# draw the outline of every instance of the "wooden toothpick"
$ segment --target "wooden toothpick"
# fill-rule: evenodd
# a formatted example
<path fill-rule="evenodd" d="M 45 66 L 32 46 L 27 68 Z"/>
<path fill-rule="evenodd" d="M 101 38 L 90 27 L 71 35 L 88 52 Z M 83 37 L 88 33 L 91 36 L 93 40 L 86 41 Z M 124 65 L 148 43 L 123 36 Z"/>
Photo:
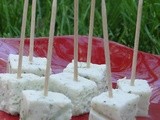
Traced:
<path fill-rule="evenodd" d="M 36 16 L 35 18 L 36 10 L 36 0 L 32 0 L 32 11 L 31 24 L 30 38 L 30 44 L 29 57 L 29 61 L 31 64 L 33 60 L 33 56 L 34 42 L 35 28 L 35 20 Z"/>
<path fill-rule="evenodd" d="M 52 51 L 54 38 L 55 24 L 56 18 L 57 4 L 57 0 L 53 0 L 52 7 L 51 19 L 50 24 L 49 40 L 48 47 L 47 62 L 46 71 L 45 80 L 44 91 L 44 95 L 47 96 L 48 94 L 48 85 L 50 73 L 51 60 L 52 56 Z"/>
<path fill-rule="evenodd" d="M 95 5 L 95 0 L 92 0 L 91 2 L 91 6 L 90 19 L 89 33 L 88 41 L 88 45 L 87 58 L 87 67 L 89 68 L 90 67 L 91 59 L 92 43 L 93 30 L 94 26 L 94 19 Z"/>
<path fill-rule="evenodd" d="M 21 30 L 20 46 L 19 49 L 19 57 L 18 66 L 17 77 L 18 79 L 21 78 L 22 68 L 22 63 L 23 55 L 24 41 L 25 37 L 26 25 L 27 16 L 28 6 L 28 0 L 25 0 L 24 4 L 23 13 L 22 23 Z"/>
<path fill-rule="evenodd" d="M 78 8 L 79 10 L 78 6 L 79 7 L 78 3 L 79 5 L 79 0 L 74 0 L 74 80 L 78 81 Z"/>
<path fill-rule="evenodd" d="M 139 0 L 138 8 L 137 15 L 136 31 L 135 35 L 134 50 L 133 58 L 132 65 L 131 80 L 131 86 L 135 86 L 134 85 L 136 73 L 137 59 L 138 50 L 139 42 L 140 30 L 141 24 L 142 10 L 143 4 L 143 0 Z"/>
<path fill-rule="evenodd" d="M 105 0 L 102 0 L 102 17 L 103 29 L 104 43 L 105 54 L 106 64 L 106 70 L 107 74 L 108 86 L 109 97 L 112 98 L 113 96 L 112 87 L 111 72 L 110 57 L 109 46 L 109 42 L 108 37 L 109 39 L 108 32 L 107 18 L 106 5 Z"/>

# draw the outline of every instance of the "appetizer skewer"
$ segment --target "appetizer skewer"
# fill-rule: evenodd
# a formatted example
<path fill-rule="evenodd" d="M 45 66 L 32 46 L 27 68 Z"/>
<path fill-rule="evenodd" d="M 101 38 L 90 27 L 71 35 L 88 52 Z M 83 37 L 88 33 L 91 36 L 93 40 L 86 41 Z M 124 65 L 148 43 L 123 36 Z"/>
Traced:
<path fill-rule="evenodd" d="M 138 116 L 147 116 L 148 114 L 149 106 L 149 102 L 151 94 L 151 89 L 149 85 L 146 80 L 139 79 L 135 79 L 136 73 L 137 60 L 138 48 L 140 32 L 141 21 L 142 11 L 143 4 L 143 0 L 139 0 L 137 15 L 136 31 L 135 36 L 134 51 L 132 65 L 131 79 L 128 79 L 124 78 L 117 81 L 118 88 L 128 93 L 130 93 L 134 94 L 139 95 L 140 99 L 138 105 L 137 117 Z"/>
<path fill-rule="evenodd" d="M 45 120 L 49 119 L 50 120 L 54 119 L 59 120 L 70 120 L 72 115 L 72 109 L 71 111 L 72 105 L 70 99 L 69 99 L 64 95 L 60 93 L 50 92 L 48 90 L 48 85 L 50 74 L 50 70 L 52 54 L 53 43 L 55 26 L 56 16 L 57 4 L 57 0 L 53 0 L 52 7 L 51 19 L 50 26 L 49 40 L 48 49 L 47 61 L 46 72 L 44 90 L 44 92 L 40 91 L 30 90 L 26 90 L 22 92 L 22 99 L 21 104 L 20 119 L 22 120 L 31 119 L 29 120 L 34 120 L 38 119 L 39 120 L 43 119 Z"/>
<path fill-rule="evenodd" d="M 18 72 L 17 74 L 11 74 L 7 73 L 3 74 L 0 74 L 0 86 L 1 84 L 0 91 L 1 91 L 0 96 L 0 108 L 1 110 L 11 114 L 14 115 L 19 113 L 20 112 L 20 108 L 21 92 L 26 89 L 34 89 L 39 90 L 43 88 L 43 83 L 44 79 L 36 75 L 32 74 L 22 74 L 22 59 L 24 42 L 25 34 L 26 23 L 27 15 L 28 4 L 28 0 L 25 0 L 24 5 L 23 17 L 22 24 L 21 38 L 19 52 Z"/>
<path fill-rule="evenodd" d="M 27 7 L 26 10 L 24 12 L 25 15 L 23 16 L 26 18 L 22 18 L 26 21 L 23 21 L 22 26 L 21 38 L 19 51 L 19 55 L 10 54 L 8 60 L 8 72 L 11 73 L 17 73 L 18 71 L 18 77 L 20 77 L 20 72 L 23 73 L 31 73 L 35 74 L 39 76 L 44 76 L 46 71 L 46 69 L 47 59 L 44 57 L 33 57 L 34 45 L 34 41 L 35 27 L 36 5 L 36 0 L 32 0 L 32 9 L 31 26 L 30 39 L 29 56 L 20 56 L 23 55 L 24 44 L 25 34 L 22 32 L 25 32 L 25 26 L 27 18 Z M 51 70 L 50 68 L 50 72 L 51 74 Z"/>
<path fill-rule="evenodd" d="M 55 86 L 52 88 L 50 88 L 50 90 L 62 93 L 64 94 L 71 99 L 73 106 L 72 112 L 73 116 L 75 116 L 83 114 L 89 112 L 90 108 L 90 104 L 91 100 L 98 92 L 96 83 L 85 78 L 78 76 L 78 67 L 77 69 L 78 63 L 77 65 L 78 61 L 78 6 L 79 2 L 78 0 L 74 0 L 74 29 L 75 33 L 74 38 L 74 66 L 73 64 L 74 72 L 72 73 L 68 72 L 64 72 L 56 74 L 50 76 L 50 83 Z"/>
<path fill-rule="evenodd" d="M 71 64 L 70 62 L 64 70 L 62 71 L 67 72 L 75 73 L 82 77 L 86 78 L 96 83 L 98 88 L 99 93 L 103 92 L 107 90 L 106 79 L 106 75 L 105 70 L 106 72 L 106 66 L 103 64 L 101 65 L 90 63 L 91 62 L 92 40 L 93 33 L 94 19 L 95 5 L 96 1 L 94 0 L 91 1 L 91 6 L 90 23 L 89 31 L 88 44 L 87 61 L 88 62 L 77 62 L 77 58 L 73 60 Z M 77 32 L 76 30 L 78 29 L 77 26 L 78 23 L 76 23 L 77 16 L 76 15 L 78 15 L 78 13 L 75 13 L 75 35 L 77 36 Z M 79 53 L 75 50 L 74 53 L 76 55 Z M 78 8 L 77 6 L 74 8 Z M 76 57 L 78 56 L 74 56 L 74 58 Z M 76 39 L 77 38 L 73 39 L 76 40 Z M 79 71 L 78 72 L 78 73 L 75 72 Z M 75 43 L 77 44 L 76 41 Z"/>
<path fill-rule="evenodd" d="M 105 55 L 107 70 L 106 69 L 107 74 L 108 84 L 108 91 L 101 94 L 93 98 L 91 102 L 91 110 L 89 116 L 89 120 L 107 120 L 135 120 L 135 117 L 137 110 L 136 110 L 139 98 L 139 96 L 131 94 L 129 94 L 117 89 L 113 90 L 112 89 L 111 69 L 110 60 L 109 44 L 108 37 L 108 31 L 106 11 L 106 7 L 105 0 L 102 0 L 102 17 L 103 29 L 104 43 Z"/>

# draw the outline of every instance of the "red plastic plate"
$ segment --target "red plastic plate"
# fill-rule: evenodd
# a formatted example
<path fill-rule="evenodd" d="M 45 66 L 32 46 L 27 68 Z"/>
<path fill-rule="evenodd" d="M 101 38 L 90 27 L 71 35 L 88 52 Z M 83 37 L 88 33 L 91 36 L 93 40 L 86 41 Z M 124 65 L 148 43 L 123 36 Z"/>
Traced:
<path fill-rule="evenodd" d="M 146 79 L 150 85 L 153 89 L 152 95 L 150 101 L 151 102 L 148 117 L 142 118 L 137 118 L 137 120 L 159 120 L 160 116 L 160 61 L 160 56 L 152 55 L 147 53 L 141 52 L 139 52 L 138 55 L 137 75 L 136 78 L 139 78 Z M 132 59 L 133 50 L 127 47 L 114 42 L 110 42 L 110 52 L 111 58 L 112 74 L 112 78 L 114 86 L 116 85 L 116 81 L 117 79 L 125 77 L 130 78 Z M 52 61 L 52 71 L 53 73 L 57 73 L 61 72 L 65 68 L 68 63 L 70 63 L 73 58 L 73 36 L 59 36 L 54 38 L 54 45 Z M 9 54 L 11 53 L 18 54 L 19 40 L 18 38 L 1 38 L 0 41 L 0 70 L 1 74 L 6 72 L 7 59 Z M 95 63 L 100 64 L 105 63 L 104 54 L 103 44 L 103 40 L 100 38 L 93 38 L 92 59 L 92 63 Z M 34 52 L 34 56 L 46 57 L 47 54 L 48 38 L 37 38 L 35 41 Z M 78 53 L 79 57 L 79 61 L 86 61 L 87 49 L 87 44 L 88 38 L 85 36 L 79 36 L 79 51 Z M 20 118 L 17 116 L 12 116 L 3 112 L 0 112 L 0 120 L 17 120 Z M 73 117 L 72 120 L 88 120 L 88 114 L 84 114 L 86 115 L 76 116 L 78 117 Z M 27 39 L 26 38 L 24 50 L 24 55 L 28 55 L 29 45 L 29 40 Z"/>

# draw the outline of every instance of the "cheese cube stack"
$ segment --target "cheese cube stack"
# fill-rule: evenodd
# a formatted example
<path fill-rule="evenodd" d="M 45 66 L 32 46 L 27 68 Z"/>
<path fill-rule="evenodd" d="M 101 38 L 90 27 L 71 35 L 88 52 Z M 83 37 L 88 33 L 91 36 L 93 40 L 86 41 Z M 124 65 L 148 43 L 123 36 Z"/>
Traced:
<path fill-rule="evenodd" d="M 26 90 L 22 92 L 21 110 L 20 111 L 20 120 L 70 120 L 72 115 L 72 107 L 71 100 L 69 99 L 64 95 L 59 93 L 49 92 L 48 91 L 48 96 L 44 96 L 42 91 Z"/>
<path fill-rule="evenodd" d="M 152 90 L 151 89 L 149 85 L 146 80 L 138 79 L 135 80 L 135 86 L 132 86 L 130 85 L 131 81 L 130 79 L 122 78 L 124 79 L 119 79 L 117 82 L 118 88 L 127 93 L 130 93 L 135 94 L 140 96 L 140 99 L 138 105 L 138 109 L 137 116 L 147 116 L 148 114 L 150 99 Z"/>
<path fill-rule="evenodd" d="M 88 80 L 85 78 L 78 76 L 78 81 L 75 81 L 73 78 L 73 74 L 71 73 L 58 73 L 60 74 L 55 74 L 50 76 L 50 84 L 51 84 L 55 87 L 50 88 L 51 91 L 62 93 L 68 97 L 70 99 L 71 99 L 73 105 L 73 109 L 72 113 L 74 116 L 89 112 L 90 108 L 90 103 L 93 97 L 97 95 L 98 92 L 96 83 L 92 81 Z"/>
<path fill-rule="evenodd" d="M 32 90 L 30 89 L 37 90 L 42 90 L 44 85 L 44 78 L 38 76 L 33 74 L 22 74 L 22 78 L 18 79 L 17 78 L 17 74 L 0 74 L 0 110 L 4 111 L 13 115 L 18 114 L 20 111 L 20 106 L 21 94 L 22 90 L 26 90 L 27 89 Z"/>
<path fill-rule="evenodd" d="M 100 95 L 93 98 L 91 104 L 91 110 L 89 116 L 89 120 L 135 120 L 135 116 L 137 112 L 137 105 L 139 100 L 139 96 L 138 95 L 130 94 L 124 92 L 120 90 L 116 89 L 117 90 L 113 90 L 113 98 L 109 98 L 108 96 L 108 92 L 105 92 L 101 94 Z"/>
<path fill-rule="evenodd" d="M 33 57 L 33 61 L 34 62 L 30 63 L 29 58 L 28 56 L 23 56 L 22 67 L 22 73 L 32 73 L 39 76 L 45 76 L 46 69 L 47 59 L 45 58 L 37 57 Z M 8 60 L 8 72 L 11 73 L 17 73 L 18 69 L 18 65 L 19 55 L 10 54 Z M 51 74 L 51 69 L 50 72 Z"/>
<path fill-rule="evenodd" d="M 99 92 L 100 93 L 101 93 L 107 90 L 106 74 L 106 65 L 104 64 L 100 65 L 96 64 L 92 64 L 91 62 L 90 67 L 91 68 L 87 68 L 87 63 L 83 62 L 78 62 L 78 72 L 79 76 L 83 77 L 95 82 L 97 85 Z M 72 61 L 72 63 L 69 63 L 65 69 L 64 68 L 64 72 L 72 72 L 73 74 L 74 70 L 74 61 Z"/>

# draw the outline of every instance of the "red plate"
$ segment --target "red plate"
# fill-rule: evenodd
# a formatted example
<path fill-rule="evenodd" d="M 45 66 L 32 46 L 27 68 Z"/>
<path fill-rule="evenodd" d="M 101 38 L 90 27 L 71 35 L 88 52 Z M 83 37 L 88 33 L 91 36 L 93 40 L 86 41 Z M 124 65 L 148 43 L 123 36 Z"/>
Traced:
<path fill-rule="evenodd" d="M 153 90 L 150 102 L 151 102 L 149 112 L 149 116 L 145 118 L 137 118 L 137 120 L 159 120 L 160 116 L 160 112 L 159 114 L 160 108 L 160 56 L 153 55 L 142 52 L 139 52 L 138 55 L 137 76 L 135 77 L 139 78 L 146 79 L 149 83 Z M 130 78 L 131 68 L 133 50 L 127 47 L 114 42 L 110 42 L 110 53 L 111 57 L 112 75 L 113 83 L 115 87 L 116 80 L 120 78 L 126 77 Z M 61 72 L 65 68 L 68 63 L 70 63 L 73 58 L 73 36 L 58 36 L 60 37 L 55 37 L 52 61 L 52 71 L 53 73 L 57 73 Z M 11 53 L 17 54 L 18 52 L 19 43 L 19 39 L 13 38 L 9 39 L 11 38 L 4 39 L 6 38 L 1 38 L 0 41 L 0 72 L 2 73 L 6 72 L 6 67 L 8 55 Z M 105 62 L 104 57 L 103 40 L 100 38 L 94 38 L 93 40 L 92 59 L 92 63 L 94 63 L 101 64 Z M 35 56 L 41 56 L 46 57 L 47 52 L 48 38 L 38 38 L 35 40 L 34 55 Z M 87 41 L 88 38 L 85 36 L 79 36 L 79 61 L 86 61 Z M 17 120 L 20 118 L 17 116 L 12 116 L 3 112 L 0 112 L 0 120 Z M 75 117 L 73 117 L 72 120 L 88 120 L 88 114 L 86 114 L 81 116 Z M 28 38 L 25 42 L 24 53 L 26 55 L 28 55 L 29 45 L 29 41 Z"/>

